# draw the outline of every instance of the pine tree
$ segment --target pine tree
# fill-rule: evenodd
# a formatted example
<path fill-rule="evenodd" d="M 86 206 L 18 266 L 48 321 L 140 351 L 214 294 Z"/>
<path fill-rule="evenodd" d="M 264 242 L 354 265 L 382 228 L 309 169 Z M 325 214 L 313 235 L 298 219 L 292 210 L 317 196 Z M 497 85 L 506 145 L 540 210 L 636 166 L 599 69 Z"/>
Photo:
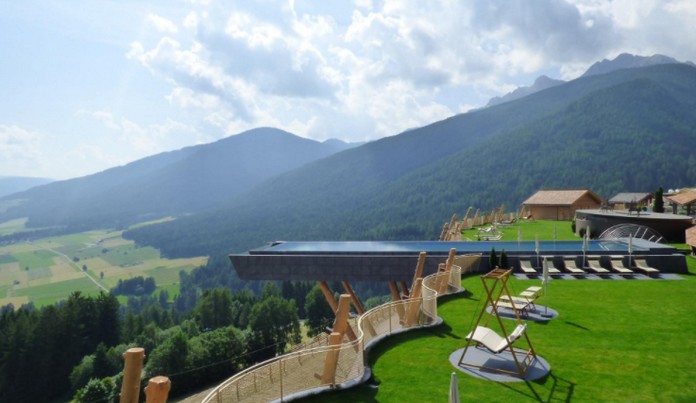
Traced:
<path fill-rule="evenodd" d="M 653 211 L 659 213 L 664 213 L 663 187 L 659 187 L 655 193 L 654 198 L 653 207 Z"/>

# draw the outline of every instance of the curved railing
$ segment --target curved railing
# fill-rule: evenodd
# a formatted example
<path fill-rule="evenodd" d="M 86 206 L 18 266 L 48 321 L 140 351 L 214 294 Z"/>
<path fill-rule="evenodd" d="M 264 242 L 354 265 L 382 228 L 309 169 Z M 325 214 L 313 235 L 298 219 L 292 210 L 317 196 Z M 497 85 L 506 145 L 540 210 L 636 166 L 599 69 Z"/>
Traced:
<path fill-rule="evenodd" d="M 386 303 L 370 310 L 357 319 L 358 334 L 353 342 L 346 336 L 340 346 L 323 346 L 291 352 L 255 365 L 233 376 L 218 386 L 204 398 L 203 402 L 233 402 L 286 400 L 306 394 L 317 392 L 337 386 L 348 386 L 361 382 L 365 374 L 364 353 L 366 347 L 382 338 L 400 331 L 437 324 L 440 319 L 437 315 L 437 297 L 461 291 L 461 267 L 453 265 L 450 271 L 436 273 L 423 278 L 422 297 Z M 336 356 L 337 362 L 334 379 L 328 381 L 322 377 L 329 353 Z M 407 316 L 415 311 L 415 321 L 411 320 L 414 316 Z M 326 343 L 327 338 L 323 337 L 321 342 Z M 350 325 L 355 328 L 354 322 Z"/>

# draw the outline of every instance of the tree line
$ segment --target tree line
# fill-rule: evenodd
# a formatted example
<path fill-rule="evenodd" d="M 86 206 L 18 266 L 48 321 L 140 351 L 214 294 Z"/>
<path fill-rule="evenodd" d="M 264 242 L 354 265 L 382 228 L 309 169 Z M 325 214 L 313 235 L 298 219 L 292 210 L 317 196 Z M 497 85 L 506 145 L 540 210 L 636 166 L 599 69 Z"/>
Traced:
<path fill-rule="evenodd" d="M 129 347 L 144 347 L 147 356 L 143 372 L 144 384 L 151 376 L 166 375 L 173 381 L 170 396 L 182 395 L 227 378 L 243 368 L 283 353 L 290 345 L 298 343 L 302 335 L 299 317 L 306 318 L 310 336 L 318 334 L 331 324 L 333 315 L 318 286 L 307 283 L 266 283 L 261 286 L 257 295 L 247 288 L 236 291 L 223 287 L 202 290 L 198 287 L 194 307 L 184 312 L 179 311 L 175 302 L 170 302 L 165 292 L 129 297 L 126 304 L 120 305 L 114 293 L 102 293 L 91 297 L 76 291 L 65 301 L 38 309 L 30 304 L 16 309 L 12 306 L 3 307 L 0 313 L 0 402 L 32 402 L 71 398 L 77 402 L 118 401 L 123 369 L 123 354 Z M 298 299 L 303 307 L 298 309 Z"/>

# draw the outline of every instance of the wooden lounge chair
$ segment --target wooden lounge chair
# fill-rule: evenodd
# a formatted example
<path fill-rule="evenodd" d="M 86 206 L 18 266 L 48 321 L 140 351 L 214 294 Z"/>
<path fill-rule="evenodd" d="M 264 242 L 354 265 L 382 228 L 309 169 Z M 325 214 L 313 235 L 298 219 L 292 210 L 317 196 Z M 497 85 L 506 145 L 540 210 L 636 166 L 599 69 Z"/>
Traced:
<path fill-rule="evenodd" d="M 615 256 L 610 259 L 611 266 L 611 270 L 621 275 L 626 276 L 631 276 L 635 273 L 623 264 L 623 258 L 619 256 Z"/>
<path fill-rule="evenodd" d="M 555 266 L 554 259 L 546 259 L 548 260 L 547 265 L 548 263 L 548 271 L 550 276 L 559 276 L 562 274 L 561 270 L 560 270 Z"/>
<path fill-rule="evenodd" d="M 648 276 L 657 275 L 661 272 L 657 269 L 648 265 L 646 260 L 644 259 L 634 259 L 635 264 L 632 268 L 639 271 Z"/>
<path fill-rule="evenodd" d="M 536 269 L 532 266 L 531 262 L 527 259 L 520 259 L 520 268 L 523 273 L 529 275 L 537 275 L 539 274 Z"/>
<path fill-rule="evenodd" d="M 594 259 L 587 259 L 587 265 L 584 269 L 598 275 L 609 275 L 610 271 L 604 268 L 600 265 L 599 260 L 598 258 Z"/>
<path fill-rule="evenodd" d="M 496 354 L 499 353 L 507 348 L 523 335 L 527 326 L 526 324 L 519 324 L 511 333 L 507 338 L 499 335 L 493 330 L 489 328 L 481 326 L 477 326 L 474 331 L 469 333 L 466 337 L 466 339 L 476 341 L 480 345 L 486 348 L 490 351 Z"/>
<path fill-rule="evenodd" d="M 586 275 L 585 271 L 577 267 L 576 263 L 574 258 L 564 258 L 564 262 L 565 270 L 572 275 Z"/>

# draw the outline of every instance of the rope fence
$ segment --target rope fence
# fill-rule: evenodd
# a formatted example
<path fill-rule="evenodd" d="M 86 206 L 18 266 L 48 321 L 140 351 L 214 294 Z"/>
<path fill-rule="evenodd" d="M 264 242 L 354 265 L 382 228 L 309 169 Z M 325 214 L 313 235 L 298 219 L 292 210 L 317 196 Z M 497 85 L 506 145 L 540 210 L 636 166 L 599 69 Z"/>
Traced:
<path fill-rule="evenodd" d="M 311 391 L 319 391 L 361 381 L 365 373 L 365 350 L 370 344 L 394 333 L 436 324 L 439 320 L 437 313 L 437 298 L 442 295 L 452 294 L 461 291 L 461 281 L 462 267 L 453 264 L 451 271 L 435 273 L 423 279 L 422 297 L 389 302 L 369 310 L 355 320 L 350 321 L 351 327 L 355 329 L 357 324 L 357 338 L 351 342 L 345 335 L 341 344 L 330 346 L 326 335 L 321 335 L 308 345 L 317 347 L 301 349 L 293 349 L 288 353 L 263 362 L 241 371 L 219 385 L 204 398 L 203 403 L 253 402 L 285 400 L 295 395 L 305 394 Z M 334 379 L 324 380 L 325 364 L 334 360 L 336 364 Z M 406 315 L 414 309 L 418 309 L 418 321 L 407 320 Z M 472 267 L 465 267 L 464 272 L 468 272 Z M 467 262 L 474 262 L 478 263 L 478 258 Z"/>

